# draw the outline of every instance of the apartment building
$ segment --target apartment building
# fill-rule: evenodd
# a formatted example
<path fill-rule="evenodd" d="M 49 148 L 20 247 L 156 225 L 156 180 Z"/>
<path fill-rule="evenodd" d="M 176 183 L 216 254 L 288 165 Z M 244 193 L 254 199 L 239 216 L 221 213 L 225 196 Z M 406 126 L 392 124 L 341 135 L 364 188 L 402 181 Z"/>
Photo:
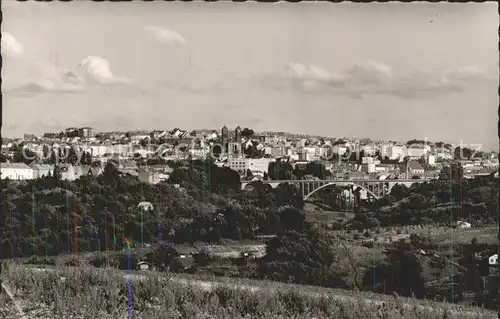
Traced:
<path fill-rule="evenodd" d="M 269 164 L 276 160 L 269 158 L 261 158 L 259 159 L 248 159 L 248 169 L 255 175 L 263 175 L 263 174 L 268 172 L 268 170 Z"/>
<path fill-rule="evenodd" d="M 347 153 L 348 148 L 346 146 L 340 145 L 336 145 L 332 147 L 332 151 L 334 154 L 343 155 L 346 153 Z"/>
<path fill-rule="evenodd" d="M 262 175 L 268 171 L 269 163 L 275 161 L 275 159 L 269 158 L 252 159 L 244 158 L 229 158 L 227 162 L 227 166 L 233 170 L 238 172 L 241 174 L 245 174 L 249 170 L 255 175 Z"/>
<path fill-rule="evenodd" d="M 360 152 L 361 150 L 367 155 L 375 155 L 377 150 L 376 146 L 371 144 L 367 144 L 369 145 L 365 145 L 361 146 Z"/>
<path fill-rule="evenodd" d="M 361 171 L 365 173 L 373 173 L 375 172 L 376 164 L 372 163 L 361 164 Z"/>
<path fill-rule="evenodd" d="M 93 128 L 89 127 L 82 127 L 77 130 L 78 134 L 78 138 L 79 137 L 83 139 L 86 139 L 91 138 L 95 136 L 95 132 Z"/>
<path fill-rule="evenodd" d="M 29 166 L 33 169 L 33 179 L 36 179 L 46 177 L 53 174 L 54 167 L 53 165 L 43 164 L 34 164 L 34 163 Z"/>
<path fill-rule="evenodd" d="M 393 145 L 387 149 L 387 154 L 386 154 L 391 160 L 399 158 L 404 158 L 406 155 L 407 154 L 405 146 Z"/>
<path fill-rule="evenodd" d="M 0 168 L 0 179 L 21 180 L 29 180 L 33 179 L 33 169 L 29 166 L 23 163 L 1 163 Z"/>
<path fill-rule="evenodd" d="M 408 147 L 407 150 L 407 156 L 409 156 L 411 158 L 420 158 L 430 152 L 430 147 L 429 145 L 425 145 L 423 146 L 413 147 Z"/>

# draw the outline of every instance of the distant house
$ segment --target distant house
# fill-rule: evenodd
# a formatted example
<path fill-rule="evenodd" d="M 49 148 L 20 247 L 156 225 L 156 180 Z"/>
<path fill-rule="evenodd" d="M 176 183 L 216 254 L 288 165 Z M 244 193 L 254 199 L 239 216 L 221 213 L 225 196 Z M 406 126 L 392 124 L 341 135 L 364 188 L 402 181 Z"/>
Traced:
<path fill-rule="evenodd" d="M 140 170 L 139 168 L 137 175 L 140 181 L 144 183 L 155 184 L 159 183 L 160 181 L 160 173 L 157 172 L 149 168 L 141 168 Z"/>
<path fill-rule="evenodd" d="M 143 201 L 138 204 L 138 208 L 141 210 L 146 211 L 150 211 L 154 210 L 154 206 L 149 202 L 147 201 Z"/>
<path fill-rule="evenodd" d="M 153 265 L 146 261 L 139 261 L 137 266 L 139 270 L 144 271 L 151 270 L 155 270 L 155 267 Z"/>
<path fill-rule="evenodd" d="M 467 222 L 461 221 L 457 221 L 457 227 L 460 228 L 471 228 L 471 224 Z"/>
<path fill-rule="evenodd" d="M 21 180 L 29 180 L 33 179 L 33 169 L 29 166 L 23 163 L 0 163 L 0 179 Z"/>
<path fill-rule="evenodd" d="M 488 260 L 489 266 L 497 266 L 498 264 L 498 254 L 493 254 L 495 255 L 490 256 Z"/>
<path fill-rule="evenodd" d="M 408 165 L 408 173 L 411 175 L 415 175 L 419 176 L 424 174 L 425 171 L 421 164 L 416 161 L 409 161 L 407 165 Z"/>

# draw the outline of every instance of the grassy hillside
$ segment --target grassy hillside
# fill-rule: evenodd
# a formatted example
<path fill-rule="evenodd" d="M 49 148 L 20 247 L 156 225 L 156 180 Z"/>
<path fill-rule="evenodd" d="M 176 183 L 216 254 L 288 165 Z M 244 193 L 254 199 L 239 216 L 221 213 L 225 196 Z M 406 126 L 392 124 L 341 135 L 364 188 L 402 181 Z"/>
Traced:
<path fill-rule="evenodd" d="M 203 285 L 187 284 L 171 280 L 165 280 L 165 276 L 149 272 L 143 280 L 132 280 L 131 287 L 133 317 L 157 319 L 164 318 L 271 318 L 337 318 L 422 318 L 435 319 L 448 318 L 444 311 L 451 311 L 453 307 L 458 318 L 494 318 L 494 313 L 477 308 L 457 307 L 447 304 L 363 293 L 275 283 L 244 280 L 221 280 L 221 285 L 208 289 Z M 57 273 L 43 272 L 34 272 L 22 266 L 15 267 L 11 264 L 4 271 L 2 275 L 9 285 L 17 291 L 18 298 L 24 301 L 25 310 L 29 318 L 125 318 L 128 311 L 128 285 L 123 273 L 115 270 L 100 270 L 89 268 L 59 268 Z M 263 289 L 241 289 L 242 286 L 251 286 Z M 373 302 L 374 298 L 382 301 L 384 305 Z"/>

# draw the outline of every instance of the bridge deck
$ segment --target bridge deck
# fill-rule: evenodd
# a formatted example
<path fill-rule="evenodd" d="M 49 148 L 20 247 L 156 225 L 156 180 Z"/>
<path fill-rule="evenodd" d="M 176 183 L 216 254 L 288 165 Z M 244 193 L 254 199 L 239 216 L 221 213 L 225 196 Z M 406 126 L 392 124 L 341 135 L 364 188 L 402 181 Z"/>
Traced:
<path fill-rule="evenodd" d="M 357 183 L 378 183 L 397 182 L 402 183 L 415 182 L 419 182 L 428 181 L 432 179 L 403 179 L 387 180 L 389 179 L 383 180 L 371 180 L 361 179 L 357 179 L 355 180 L 268 180 L 262 181 L 260 182 L 267 183 L 301 183 L 320 182 L 343 183 L 350 183 L 348 182 Z M 252 181 L 247 182 L 251 184 Z"/>

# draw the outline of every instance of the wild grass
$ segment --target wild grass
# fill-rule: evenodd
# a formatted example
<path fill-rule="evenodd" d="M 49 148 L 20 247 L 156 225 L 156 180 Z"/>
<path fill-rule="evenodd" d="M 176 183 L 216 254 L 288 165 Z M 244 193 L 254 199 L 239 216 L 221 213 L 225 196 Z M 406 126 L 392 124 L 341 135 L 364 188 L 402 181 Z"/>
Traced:
<path fill-rule="evenodd" d="M 218 285 L 207 286 L 203 283 L 190 281 L 190 279 L 208 279 L 150 272 L 141 280 L 132 280 L 131 287 L 133 311 L 133 318 L 157 319 L 164 318 L 225 318 L 229 319 L 258 318 L 280 319 L 289 318 L 299 319 L 339 318 L 418 318 L 437 319 L 448 318 L 444 311 L 451 311 L 452 305 L 397 297 L 303 286 L 282 284 L 273 282 L 236 279 L 218 279 Z M 99 269 L 87 267 L 61 267 L 52 272 L 36 272 L 23 266 L 9 264 L 4 268 L 3 277 L 33 309 L 24 309 L 34 318 L 126 318 L 128 311 L 128 284 L 123 272 L 112 269 Z M 454 314 L 454 318 L 495 318 L 492 312 L 477 308 L 460 307 Z M 381 305 L 372 302 L 375 298 L 385 303 Z M 241 289 L 250 285 L 253 289 Z"/>

